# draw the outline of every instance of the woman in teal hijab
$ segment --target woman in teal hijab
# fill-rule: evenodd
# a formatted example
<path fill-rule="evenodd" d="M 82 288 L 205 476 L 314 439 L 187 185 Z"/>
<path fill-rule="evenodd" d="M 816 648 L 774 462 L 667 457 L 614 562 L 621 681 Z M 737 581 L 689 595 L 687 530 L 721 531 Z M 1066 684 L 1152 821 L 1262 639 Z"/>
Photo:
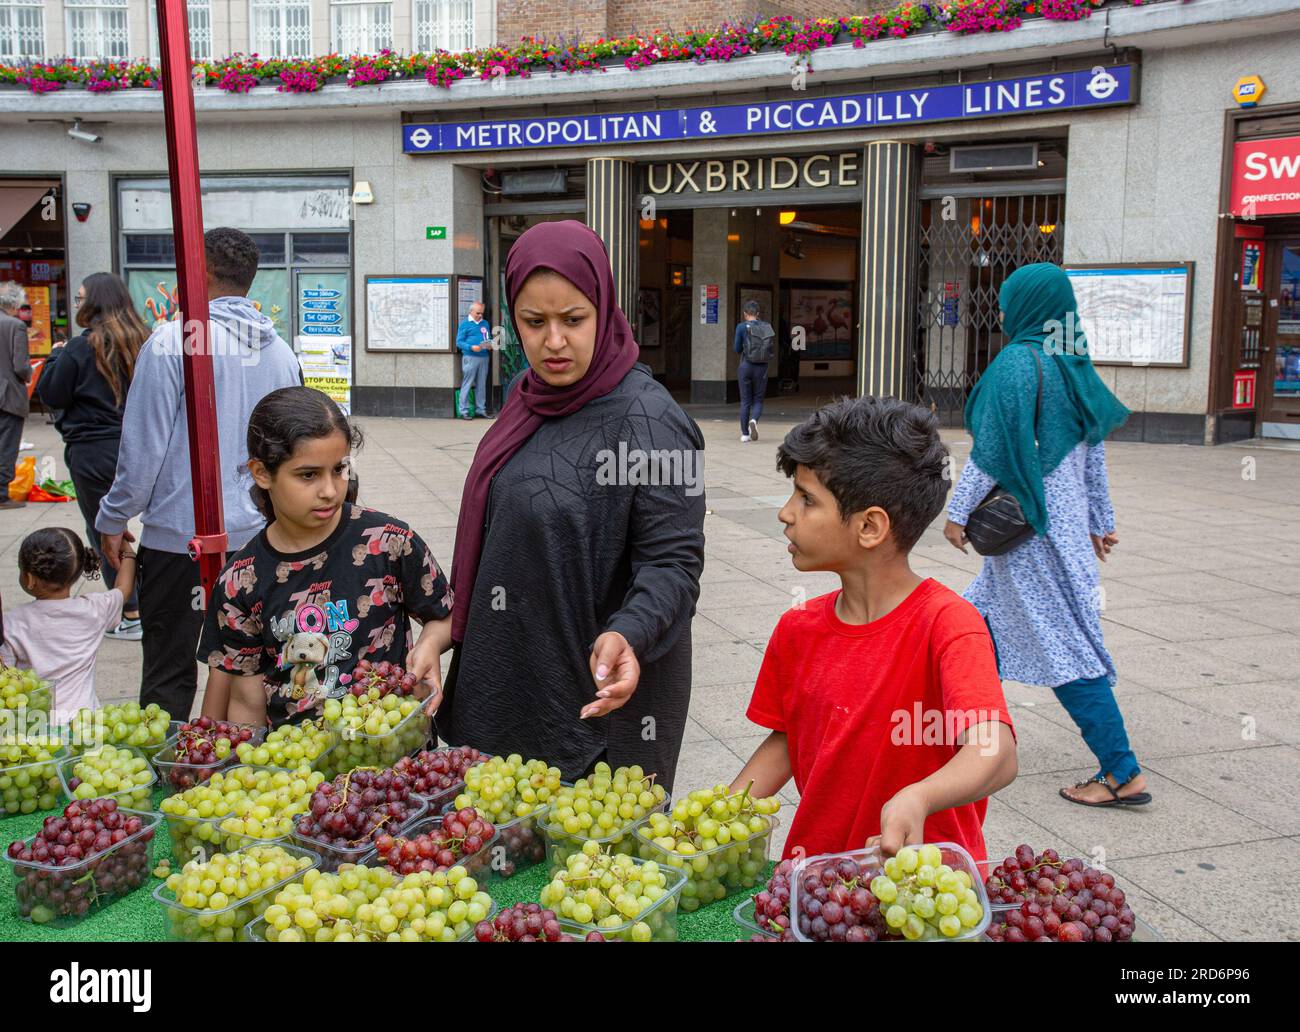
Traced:
<path fill-rule="evenodd" d="M 1018 269 L 1004 282 L 999 297 L 1007 343 L 975 385 L 965 409 L 966 426 L 973 438 L 972 452 L 950 502 L 945 537 L 966 552 L 965 525 L 971 512 L 996 485 L 1016 496 L 1035 536 L 1003 555 L 989 557 L 965 595 L 985 616 L 997 647 L 1000 672 L 1005 679 L 1050 687 L 1077 724 L 1100 766 L 1091 778 L 1059 792 L 1068 801 L 1091 806 L 1134 806 L 1151 801 L 1114 696 L 1115 667 L 1103 641 L 1100 619 L 1101 586 L 1097 566 L 1118 542 L 1106 473 L 1104 441 L 1130 414 L 1102 382 L 1090 360 L 1069 277 L 1055 264 L 1033 264 Z"/>

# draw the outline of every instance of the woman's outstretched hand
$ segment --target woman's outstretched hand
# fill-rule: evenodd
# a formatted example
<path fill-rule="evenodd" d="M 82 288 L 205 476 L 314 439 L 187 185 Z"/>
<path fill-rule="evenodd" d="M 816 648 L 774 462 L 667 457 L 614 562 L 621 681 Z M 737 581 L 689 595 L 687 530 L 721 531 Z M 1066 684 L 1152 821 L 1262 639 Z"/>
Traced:
<path fill-rule="evenodd" d="M 609 631 L 596 638 L 589 661 L 589 665 L 597 691 L 597 699 L 583 708 L 580 713 L 581 720 L 605 715 L 623 706 L 635 691 L 639 681 L 640 667 L 633 648 L 619 632 Z"/>
<path fill-rule="evenodd" d="M 944 536 L 952 545 L 960 550 L 964 553 L 967 553 L 967 539 L 964 526 L 956 524 L 949 519 L 945 524 L 943 531 Z"/>

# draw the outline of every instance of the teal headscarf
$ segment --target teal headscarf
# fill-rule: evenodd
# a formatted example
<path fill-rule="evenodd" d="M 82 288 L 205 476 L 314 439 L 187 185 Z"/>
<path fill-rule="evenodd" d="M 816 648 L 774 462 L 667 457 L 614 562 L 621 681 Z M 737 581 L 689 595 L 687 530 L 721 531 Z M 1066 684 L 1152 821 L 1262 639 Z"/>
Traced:
<path fill-rule="evenodd" d="M 1040 536 L 1048 530 L 1043 481 L 1081 440 L 1095 445 L 1124 423 L 1130 413 L 1103 383 L 1091 363 L 1084 335 L 1078 325 L 1077 304 L 1069 277 L 1056 264 L 1038 263 L 1021 267 L 1005 280 L 999 295 L 1007 343 L 974 386 L 965 407 L 965 425 L 973 437 L 972 460 L 1018 500 L 1028 522 Z M 1042 406 L 1036 436 L 1034 424 L 1038 374 L 1031 348 L 1042 362 L 1043 384 Z"/>

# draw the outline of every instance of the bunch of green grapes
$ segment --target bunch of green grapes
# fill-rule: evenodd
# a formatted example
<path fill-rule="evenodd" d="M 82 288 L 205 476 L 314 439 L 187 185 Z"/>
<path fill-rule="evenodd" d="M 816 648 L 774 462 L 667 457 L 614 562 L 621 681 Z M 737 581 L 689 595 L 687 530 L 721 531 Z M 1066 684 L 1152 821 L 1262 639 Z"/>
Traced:
<path fill-rule="evenodd" d="M 70 799 L 81 800 L 99 797 L 115 798 L 120 806 L 140 810 L 150 810 L 151 789 L 157 779 L 152 767 L 139 751 L 130 748 L 107 745 L 96 751 L 85 753 L 65 766 L 66 790 Z"/>
<path fill-rule="evenodd" d="M 323 765 L 326 773 L 332 777 L 359 767 L 389 767 L 401 757 L 422 747 L 428 740 L 429 718 L 419 711 L 422 705 L 421 700 L 393 693 L 381 694 L 379 688 L 372 688 L 360 698 L 350 693 L 339 699 L 327 699 L 323 710 L 325 723 L 338 736 L 339 744 Z"/>
<path fill-rule="evenodd" d="M 234 750 L 241 763 L 292 769 L 303 766 L 318 767 L 317 763 L 335 742 L 335 733 L 327 727 L 323 719 L 282 725 L 268 733 L 261 745 L 250 742 L 240 743 Z"/>
<path fill-rule="evenodd" d="M 216 853 L 238 848 L 245 839 L 279 840 L 292 834 L 296 817 L 308 810 L 312 793 L 325 777 L 304 767 L 295 771 L 238 766 L 213 774 L 207 781 L 163 800 L 159 808 L 167 819 L 175 860 L 182 863 L 194 858 L 202 860 Z"/>
<path fill-rule="evenodd" d="M 717 784 L 711 788 L 695 790 L 675 802 L 670 813 L 652 812 L 646 822 L 637 826 L 638 856 L 684 871 L 687 879 L 682 892 L 681 906 L 686 913 L 758 883 L 766 866 L 768 847 L 780 802 L 777 797 L 751 797 L 748 785 L 742 792 L 732 793 L 726 784 Z"/>
<path fill-rule="evenodd" d="M 561 788 L 559 769 L 547 765 L 544 761 L 532 759 L 526 761 L 517 753 L 507 757 L 497 756 L 467 769 L 464 774 L 465 788 L 455 799 L 456 810 L 472 806 L 495 824 L 504 824 L 516 818 L 529 816 L 545 811 Z"/>
<path fill-rule="evenodd" d="M 629 829 L 650 812 L 663 809 L 667 799 L 667 792 L 638 766 L 622 767 L 612 771 L 607 763 L 599 762 L 589 777 L 580 779 L 572 786 L 563 786 L 556 796 L 546 819 L 547 857 L 553 874 L 566 865 L 569 856 L 582 848 L 585 842 L 595 839 L 613 852 L 631 854 L 637 845 Z"/>
<path fill-rule="evenodd" d="M 5 815 L 26 814 L 54 808 L 59 801 L 60 785 L 57 768 L 62 746 L 61 740 L 54 736 L 30 736 L 8 735 L 0 739 L 0 812 Z"/>
<path fill-rule="evenodd" d="M 77 751 L 95 750 L 104 745 L 128 745 L 147 751 L 160 749 L 168 737 L 171 715 L 154 702 L 143 708 L 133 701 L 93 710 L 84 708 L 76 713 L 71 722 L 72 746 Z"/>
<path fill-rule="evenodd" d="M 470 937 L 476 924 L 491 915 L 492 900 L 462 866 L 433 872 L 420 872 L 400 877 L 387 868 L 345 865 L 334 874 L 313 871 L 278 892 L 264 914 L 266 941 L 284 942 L 458 941 Z"/>
<path fill-rule="evenodd" d="M 11 711 L 25 710 L 42 712 L 48 715 L 51 707 L 51 695 L 48 684 L 31 670 L 16 667 L 0 666 L 0 710 Z"/>
<path fill-rule="evenodd" d="M 669 875 L 654 861 L 639 861 L 627 855 L 607 852 L 596 841 L 590 841 L 568 856 L 564 868 L 554 873 L 551 881 L 542 889 L 539 900 L 542 905 L 552 910 L 563 920 L 600 931 L 605 938 L 639 942 L 677 940 L 676 899 L 669 891 Z"/>
<path fill-rule="evenodd" d="M 206 860 L 191 860 L 178 872 L 170 874 L 154 895 L 164 906 L 169 937 L 176 940 L 195 942 L 220 942 L 243 941 L 245 926 L 264 912 L 270 902 L 269 889 L 311 867 L 315 861 L 308 855 L 292 853 L 279 846 L 251 844 L 229 853 L 219 853 Z"/>
<path fill-rule="evenodd" d="M 872 879 L 869 890 L 880 902 L 887 926 L 910 940 L 924 940 L 956 937 L 976 927 L 985 914 L 969 873 L 942 863 L 942 851 L 935 845 L 923 845 L 917 848 L 905 847 L 884 862 L 883 873 Z"/>

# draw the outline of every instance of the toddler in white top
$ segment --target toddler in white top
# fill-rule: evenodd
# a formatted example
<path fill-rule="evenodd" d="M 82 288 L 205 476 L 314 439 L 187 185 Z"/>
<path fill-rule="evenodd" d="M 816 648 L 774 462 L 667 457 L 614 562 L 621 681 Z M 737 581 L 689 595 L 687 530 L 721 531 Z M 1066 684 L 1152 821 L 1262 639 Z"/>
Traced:
<path fill-rule="evenodd" d="M 73 597 L 71 591 L 81 577 L 92 579 L 99 577 L 100 555 L 85 546 L 79 534 L 67 528 L 55 527 L 38 529 L 23 540 L 18 554 L 21 587 L 35 600 L 3 612 L 3 639 L 0 656 L 6 663 L 26 667 L 54 685 L 51 718 L 57 723 L 67 723 L 80 708 L 98 708 L 94 682 L 97 650 L 105 632 L 119 624 L 125 597 L 129 597 L 134 585 L 136 568 L 134 551 L 127 542 L 122 543 L 121 566 L 114 588 Z"/>

